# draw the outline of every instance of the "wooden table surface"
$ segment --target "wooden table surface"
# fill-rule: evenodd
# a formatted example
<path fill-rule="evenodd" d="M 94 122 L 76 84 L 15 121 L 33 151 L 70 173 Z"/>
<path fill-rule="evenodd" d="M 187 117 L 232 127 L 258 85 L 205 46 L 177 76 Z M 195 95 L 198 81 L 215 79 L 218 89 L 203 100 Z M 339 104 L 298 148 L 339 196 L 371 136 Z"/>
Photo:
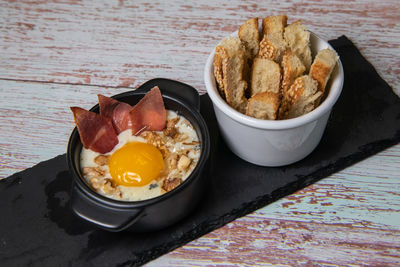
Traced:
<path fill-rule="evenodd" d="M 88 108 L 96 103 L 96 93 L 111 95 L 135 88 L 147 80 L 156 77 L 172 78 L 187 83 L 204 93 L 203 70 L 207 56 L 218 42 L 249 18 L 287 13 L 290 21 L 302 19 L 309 29 L 326 39 L 332 39 L 344 34 L 354 42 L 363 54 L 400 96 L 400 71 L 400 4 L 398 0 L 375 1 L 285 1 L 124 1 L 86 1 L 59 0 L 55 1 L 0 1 L 0 178 L 5 177 L 65 152 L 69 135 L 74 126 L 69 106 L 75 105 Z M 359 163 L 212 232 L 149 263 L 148 266 L 230 265 L 312 265 L 400 265 L 400 144 L 390 148 Z"/>

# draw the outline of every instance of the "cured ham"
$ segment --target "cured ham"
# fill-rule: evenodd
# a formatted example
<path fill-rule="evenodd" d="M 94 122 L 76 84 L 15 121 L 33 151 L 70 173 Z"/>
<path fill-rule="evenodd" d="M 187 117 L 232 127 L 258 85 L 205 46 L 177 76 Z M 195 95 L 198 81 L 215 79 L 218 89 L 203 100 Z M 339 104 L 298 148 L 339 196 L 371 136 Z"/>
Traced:
<path fill-rule="evenodd" d="M 114 127 L 117 133 L 118 134 L 127 129 L 132 129 L 132 134 L 138 134 L 144 130 L 149 130 L 158 131 L 165 128 L 166 118 L 166 112 L 160 90 L 157 86 L 152 89 L 133 107 L 126 103 L 118 101 L 112 98 L 104 96 L 99 94 L 98 97 L 99 98 L 100 114 L 111 119 Z"/>
<path fill-rule="evenodd" d="M 104 96 L 105 95 L 98 94 L 99 105 L 100 111 L 100 115 L 102 115 L 111 119 L 114 111 L 114 108 L 121 103 L 113 98 Z"/>
<path fill-rule="evenodd" d="M 114 128 L 117 134 L 118 134 L 128 129 L 132 126 L 131 118 L 129 114 L 132 108 L 132 106 L 126 103 L 118 101 L 112 98 L 104 96 L 100 94 L 98 95 L 100 110 L 100 115 L 104 116 L 111 119 Z"/>
<path fill-rule="evenodd" d="M 133 134 L 137 135 L 144 130 L 155 131 L 159 131 L 164 129 L 166 124 L 166 111 L 164 105 L 163 99 L 159 88 L 156 86 L 148 92 L 132 109 L 130 112 L 130 116 L 132 124 L 131 128 Z"/>
<path fill-rule="evenodd" d="M 83 146 L 88 149 L 104 154 L 112 150 L 118 143 L 118 134 L 128 129 L 132 129 L 132 134 L 137 135 L 145 130 L 154 131 L 160 131 L 164 129 L 166 125 L 166 111 L 160 90 L 157 86 L 152 89 L 133 107 L 127 103 L 121 102 L 109 97 L 98 94 L 100 110 L 100 114 L 85 110 L 78 107 L 71 107 Z"/>
<path fill-rule="evenodd" d="M 74 119 L 77 126 L 81 141 L 83 145 L 86 149 L 90 149 L 94 151 L 99 153 L 104 154 L 112 150 L 118 142 L 117 134 L 116 134 L 110 119 L 93 112 L 77 107 L 70 107 L 74 115 Z"/>

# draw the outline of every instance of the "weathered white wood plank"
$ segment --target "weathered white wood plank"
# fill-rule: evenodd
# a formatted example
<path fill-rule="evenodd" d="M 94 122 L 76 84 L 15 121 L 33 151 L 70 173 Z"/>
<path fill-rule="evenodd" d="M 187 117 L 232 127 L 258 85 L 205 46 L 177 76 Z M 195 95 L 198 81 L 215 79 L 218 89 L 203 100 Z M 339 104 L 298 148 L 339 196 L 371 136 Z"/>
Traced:
<path fill-rule="evenodd" d="M 183 79 L 201 91 L 205 90 L 202 77 L 204 64 L 208 55 L 221 38 L 236 30 L 241 23 L 251 17 L 263 17 L 274 14 L 288 14 L 291 21 L 302 19 L 311 30 L 327 39 L 332 39 L 344 34 L 354 41 L 364 55 L 374 64 L 378 71 L 400 95 L 400 63 L 398 59 L 400 34 L 399 20 L 400 8 L 397 0 L 383 1 L 347 1 L 343 0 L 325 1 L 240 1 L 146 1 L 135 1 L 22 1 L 0 2 L 1 15 L 0 20 L 1 51 L 0 78 L 112 86 L 127 86 L 136 87 L 141 81 L 156 77 Z"/>
<path fill-rule="evenodd" d="M 377 235 L 376 230 L 363 227 L 357 227 L 350 224 L 344 224 L 338 223 L 329 225 L 312 221 L 308 222 L 300 222 L 282 219 L 271 219 L 250 215 L 236 221 L 180 248 L 165 256 L 151 262 L 146 266 L 197 266 L 201 265 L 210 266 L 220 265 L 227 266 L 269 266 L 273 265 L 296 266 L 302 265 L 309 266 L 361 266 L 365 265 L 374 266 L 394 266 L 399 263 L 400 255 L 400 232 L 382 229 Z"/>
<path fill-rule="evenodd" d="M 388 230 L 389 229 L 400 230 L 400 156 L 386 156 L 392 151 L 400 152 L 400 144 L 375 156 L 360 162 L 353 166 L 322 180 L 316 184 L 308 187 L 301 191 L 258 211 L 258 213 L 268 218 L 275 219 L 283 218 L 288 219 L 293 219 L 299 221 L 309 222 L 312 216 L 312 221 L 319 222 L 346 224 L 350 224 L 354 226 L 367 226 L 373 228 Z"/>
<path fill-rule="evenodd" d="M 109 88 L 93 86 L 86 86 L 65 84 L 39 83 L 8 81 L 0 79 L 0 94 L 1 98 L 0 113 L 0 179 L 8 176 L 17 171 L 20 171 L 41 161 L 49 159 L 57 155 L 65 153 L 69 136 L 74 126 L 73 117 L 69 107 L 74 106 L 79 106 L 88 109 L 97 103 L 97 94 L 99 93 L 110 96 L 131 89 L 123 88 Z"/>

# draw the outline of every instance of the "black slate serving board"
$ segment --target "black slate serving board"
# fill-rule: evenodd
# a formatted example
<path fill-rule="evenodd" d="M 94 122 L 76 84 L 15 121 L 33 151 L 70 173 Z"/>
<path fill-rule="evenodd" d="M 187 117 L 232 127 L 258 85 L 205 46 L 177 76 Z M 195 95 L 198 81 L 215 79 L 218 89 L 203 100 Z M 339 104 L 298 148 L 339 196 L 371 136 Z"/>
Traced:
<path fill-rule="evenodd" d="M 400 101 L 389 86 L 378 75 L 370 63 L 363 58 L 357 49 L 345 36 L 330 42 L 339 54 L 344 67 L 345 79 L 343 92 L 332 113 L 325 133 L 319 145 L 313 153 L 303 160 L 290 166 L 275 168 L 259 167 L 245 162 L 232 154 L 218 135 L 218 131 L 211 103 L 207 95 L 201 96 L 201 111 L 207 122 L 213 139 L 212 163 L 208 175 L 208 188 L 203 200 L 194 212 L 177 224 L 167 229 L 151 233 L 110 233 L 94 228 L 73 215 L 69 207 L 71 180 L 67 167 L 65 154 L 41 163 L 33 167 L 0 181 L 0 266 L 23 266 L 27 265 L 40 266 L 112 266 L 139 265 L 145 263 L 229 222 L 252 211 L 291 193 L 399 142 L 400 138 Z"/>

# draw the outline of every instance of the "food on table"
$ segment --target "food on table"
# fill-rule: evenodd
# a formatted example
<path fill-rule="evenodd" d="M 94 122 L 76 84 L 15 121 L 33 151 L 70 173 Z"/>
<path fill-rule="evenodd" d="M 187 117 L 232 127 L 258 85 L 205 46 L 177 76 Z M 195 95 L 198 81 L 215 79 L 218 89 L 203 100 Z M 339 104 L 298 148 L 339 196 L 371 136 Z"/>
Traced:
<path fill-rule="evenodd" d="M 306 69 L 304 65 L 298 57 L 289 49 L 287 49 L 283 57 L 281 64 L 283 71 L 283 75 L 281 87 L 281 91 L 282 95 L 286 95 L 286 93 L 296 78 L 300 76 L 304 73 Z"/>
<path fill-rule="evenodd" d="M 271 16 L 263 19 L 262 26 L 262 35 L 263 37 L 261 41 L 260 46 L 259 57 L 266 58 L 276 61 L 277 63 L 281 63 L 280 62 L 284 53 L 286 49 L 286 43 L 283 37 L 284 30 L 287 25 L 287 16 L 283 15 L 278 16 Z"/>
<path fill-rule="evenodd" d="M 294 118 L 305 114 L 316 108 L 324 94 L 326 85 L 338 60 L 337 53 L 330 49 L 320 50 L 312 63 L 310 45 L 310 34 L 300 20 L 287 25 L 287 15 L 265 17 L 262 21 L 262 30 L 260 35 L 258 28 L 258 18 L 249 19 L 241 26 L 238 32 L 238 38 L 230 36 L 222 40 L 220 44 L 216 47 L 214 59 L 214 73 L 220 94 L 231 107 L 242 113 L 256 118 L 269 120 Z"/>
<path fill-rule="evenodd" d="M 219 87 L 219 91 L 221 95 L 232 107 L 241 112 L 244 113 L 246 108 L 247 102 L 245 95 L 248 85 L 246 81 L 248 74 L 248 70 L 246 49 L 239 38 L 227 37 L 216 48 L 214 60 L 214 73 Z"/>
<path fill-rule="evenodd" d="M 269 92 L 265 92 L 259 93 L 250 98 L 246 110 L 246 115 L 261 119 L 275 120 L 277 117 L 277 113 L 279 106 L 279 95 L 275 93 L 267 91 Z"/>
<path fill-rule="evenodd" d="M 99 94 L 98 97 L 99 103 L 100 115 L 105 117 L 111 119 L 112 124 L 117 134 L 121 133 L 121 132 L 130 128 L 132 124 L 132 120 L 128 113 L 132 110 L 132 106 L 126 103 L 118 101 L 112 98 L 104 96 Z"/>
<path fill-rule="evenodd" d="M 310 76 L 318 82 L 318 91 L 323 95 L 325 91 L 325 87 L 335 66 L 336 62 L 338 58 L 335 52 L 329 49 L 324 49 L 319 51 L 315 58 L 310 70 Z M 319 98 L 315 105 L 318 105 L 320 98 Z"/>
<path fill-rule="evenodd" d="M 321 93 L 317 88 L 318 83 L 308 75 L 304 75 L 297 78 L 291 86 L 283 98 L 281 105 L 279 109 L 279 117 L 283 119 L 288 119 L 297 117 L 307 113 L 314 109 L 314 104 L 316 100 L 320 97 Z"/>
<path fill-rule="evenodd" d="M 259 48 L 260 39 L 258 25 L 258 18 L 253 18 L 248 20 L 239 28 L 238 32 L 238 36 L 242 43 L 247 47 L 250 52 L 251 57 L 255 57 L 258 54 Z"/>
<path fill-rule="evenodd" d="M 114 130 L 113 126 L 110 120 L 96 113 L 88 111 L 78 107 L 70 107 L 74 115 L 74 119 L 80 134 L 80 138 L 82 143 L 85 148 L 91 149 L 100 153 L 106 153 L 113 149 L 118 142 L 117 135 Z"/>
<path fill-rule="evenodd" d="M 151 90 L 133 107 L 128 104 L 120 102 L 111 98 L 99 95 L 100 114 L 111 119 L 118 134 L 119 133 L 127 129 L 131 129 L 133 134 L 136 134 L 145 129 L 148 130 L 161 130 L 165 127 L 166 117 L 166 113 L 160 90 L 156 87 Z"/>
<path fill-rule="evenodd" d="M 284 30 L 287 25 L 287 19 L 288 19 L 286 15 L 279 15 L 275 16 L 271 16 L 267 17 L 262 20 L 262 35 L 272 34 L 279 33 L 279 34 L 283 35 Z"/>
<path fill-rule="evenodd" d="M 263 58 L 255 58 L 253 62 L 252 70 L 251 75 L 251 81 L 250 96 L 253 96 L 259 93 L 266 92 L 271 92 L 279 95 L 280 88 L 281 74 L 281 69 L 279 65 L 272 60 Z"/>
<path fill-rule="evenodd" d="M 200 157 L 200 146 L 199 139 L 193 126 L 187 119 L 173 111 L 165 109 L 162 97 L 159 88 L 155 87 L 150 91 L 133 107 L 127 104 L 105 96 L 99 95 L 100 114 L 74 107 L 72 108 L 81 138 L 83 146 L 80 156 L 80 165 L 83 177 L 93 190 L 107 197 L 123 201 L 137 201 L 156 197 L 174 189 L 182 183 L 191 173 L 195 167 Z M 102 142 L 108 143 L 106 150 Z M 106 138 L 112 136 L 112 142 Z M 85 111 L 84 116 L 78 113 Z M 85 125 L 90 125 L 92 131 Z M 91 139 L 95 139 L 95 146 Z M 101 122 L 100 126 L 95 123 Z"/>
<path fill-rule="evenodd" d="M 285 28 L 284 34 L 284 38 L 286 42 L 288 47 L 298 56 L 306 68 L 307 72 L 310 68 L 312 62 L 310 46 L 310 34 L 307 30 L 305 26 L 300 21 L 296 21 Z"/>
<path fill-rule="evenodd" d="M 279 34 L 270 34 L 268 35 L 264 35 L 264 36 L 260 43 L 260 48 L 258 56 L 260 58 L 264 58 L 272 60 L 278 63 L 280 63 L 286 49 L 286 44 L 281 35 Z"/>

